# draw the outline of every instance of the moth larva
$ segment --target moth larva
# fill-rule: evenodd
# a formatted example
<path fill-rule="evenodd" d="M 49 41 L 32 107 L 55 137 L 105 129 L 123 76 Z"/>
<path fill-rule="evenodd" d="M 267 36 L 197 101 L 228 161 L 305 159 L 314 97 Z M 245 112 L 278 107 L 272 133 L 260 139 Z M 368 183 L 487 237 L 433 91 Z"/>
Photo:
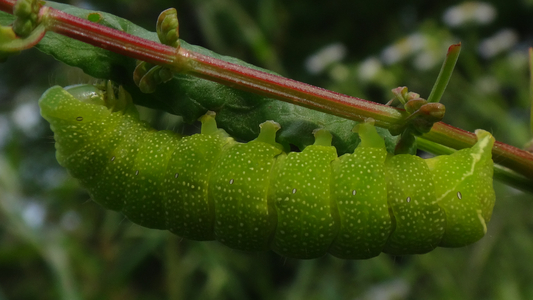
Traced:
<path fill-rule="evenodd" d="M 475 242 L 486 233 L 495 199 L 492 183 L 492 168 L 491 151 L 494 140 L 488 132 L 477 130 L 478 142 L 472 148 L 460 150 L 451 155 L 425 159 L 411 155 L 391 155 L 386 152 L 384 142 L 371 123 L 358 124 L 361 141 L 354 153 L 337 157 L 336 149 L 331 144 L 331 134 L 324 130 L 314 132 L 316 142 L 300 152 L 285 153 L 275 139 L 279 125 L 271 120 L 263 123 L 259 137 L 248 143 L 237 143 L 216 125 L 213 112 L 202 117 L 202 133 L 181 137 L 169 131 L 155 131 L 141 121 L 127 94 L 121 89 L 117 100 L 91 86 L 80 86 L 66 90 L 56 86 L 49 89 L 40 100 L 41 114 L 50 123 L 55 136 L 58 161 L 87 189 L 94 200 L 107 208 L 123 212 L 132 221 L 146 227 L 169 230 L 177 235 L 194 240 L 217 240 L 233 248 L 246 251 L 259 251 L 272 249 L 283 256 L 306 259 L 319 257 L 329 252 L 338 257 L 350 259 L 372 258 L 382 252 L 398 255 L 425 253 L 438 246 L 459 247 Z"/>

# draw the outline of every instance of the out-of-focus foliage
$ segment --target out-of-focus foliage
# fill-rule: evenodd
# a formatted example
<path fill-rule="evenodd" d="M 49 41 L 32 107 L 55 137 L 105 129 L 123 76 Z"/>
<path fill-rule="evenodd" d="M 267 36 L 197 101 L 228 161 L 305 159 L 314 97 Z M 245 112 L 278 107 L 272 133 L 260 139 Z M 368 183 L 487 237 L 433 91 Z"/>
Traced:
<path fill-rule="evenodd" d="M 70 68 L 35 50 L 28 50 L 0 65 L 0 299 L 303 299 L 533 299 L 533 289 L 529 279 L 533 277 L 533 225 L 531 196 L 496 183 L 497 202 L 487 235 L 479 243 L 460 249 L 438 249 L 426 255 L 403 257 L 380 256 L 367 261 L 343 261 L 330 256 L 310 261 L 286 260 L 271 252 L 250 254 L 233 251 L 215 242 L 193 242 L 179 239 L 167 232 L 145 229 L 132 224 L 117 213 L 105 211 L 92 201 L 55 161 L 52 134 L 38 114 L 37 99 L 49 85 L 83 83 L 91 80 L 78 70 Z M 177 8 L 182 39 L 226 55 L 231 55 L 290 77 L 340 92 L 379 102 L 386 102 L 391 97 L 390 89 L 402 85 L 427 97 L 437 74 L 447 47 L 453 42 L 462 41 L 463 49 L 456 71 L 442 101 L 447 107 L 446 122 L 470 131 L 481 128 L 492 131 L 498 140 L 520 147 L 529 140 L 527 50 L 531 46 L 533 2 L 525 0 L 459 3 L 420 1 L 293 1 L 259 0 L 105 1 L 70 1 L 74 5 L 113 13 L 152 30 L 159 12 L 171 6 Z M 144 110 L 145 116 L 164 128 L 182 128 L 179 118 Z"/>

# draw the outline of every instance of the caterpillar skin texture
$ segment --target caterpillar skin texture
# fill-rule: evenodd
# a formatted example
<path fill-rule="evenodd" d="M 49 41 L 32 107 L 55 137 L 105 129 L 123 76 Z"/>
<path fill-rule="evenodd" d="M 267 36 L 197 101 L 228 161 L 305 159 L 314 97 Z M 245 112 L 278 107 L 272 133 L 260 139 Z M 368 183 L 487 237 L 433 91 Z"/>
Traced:
<path fill-rule="evenodd" d="M 451 155 L 425 159 L 410 155 L 391 155 L 386 152 L 384 142 L 371 123 L 359 124 L 358 131 L 361 141 L 354 153 L 337 157 L 336 150 L 331 144 L 331 135 L 322 129 L 315 132 L 315 143 L 298 152 L 285 153 L 275 139 L 279 125 L 271 121 L 263 122 L 259 138 L 248 143 L 237 143 L 216 125 L 213 114 L 202 116 L 201 134 L 183 137 L 168 131 L 156 131 L 140 120 L 134 106 L 122 90 L 118 99 L 89 86 L 76 87 L 68 91 L 56 86 L 49 89 L 39 101 L 42 115 L 51 125 L 56 140 L 57 160 L 87 189 L 94 200 L 106 208 L 122 212 L 132 221 L 146 227 L 168 230 L 182 237 L 194 240 L 217 240 L 230 247 L 245 251 L 259 251 L 271 249 L 284 256 L 305 259 L 320 257 L 327 253 L 345 259 L 367 259 L 384 252 L 395 255 L 422 254 L 438 247 L 461 247 L 477 241 L 486 234 L 495 199 L 492 183 L 493 172 L 491 154 L 494 139 L 487 131 L 476 131 L 478 142 L 472 148 L 460 150 Z"/>

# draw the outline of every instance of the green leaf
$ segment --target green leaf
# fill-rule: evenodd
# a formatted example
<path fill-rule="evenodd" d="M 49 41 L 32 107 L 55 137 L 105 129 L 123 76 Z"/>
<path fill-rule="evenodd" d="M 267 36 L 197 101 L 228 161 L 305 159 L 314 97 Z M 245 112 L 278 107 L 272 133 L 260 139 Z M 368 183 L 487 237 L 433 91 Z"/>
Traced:
<path fill-rule="evenodd" d="M 15 19 L 15 17 L 11 14 L 1 11 L 0 12 L 0 25 L 3 26 L 11 25 Z"/>

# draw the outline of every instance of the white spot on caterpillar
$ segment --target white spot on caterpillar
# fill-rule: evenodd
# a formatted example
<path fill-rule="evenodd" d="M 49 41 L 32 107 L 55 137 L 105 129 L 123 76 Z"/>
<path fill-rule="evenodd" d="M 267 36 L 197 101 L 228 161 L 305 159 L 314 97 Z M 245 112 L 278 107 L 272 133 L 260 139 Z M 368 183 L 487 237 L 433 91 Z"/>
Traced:
<path fill-rule="evenodd" d="M 79 116 L 81 117 L 77 117 L 76 120 L 79 121 L 83 121 L 83 117 Z"/>
<path fill-rule="evenodd" d="M 457 192 L 457 196 L 460 201 L 462 199 L 462 195 L 461 192 Z"/>
<path fill-rule="evenodd" d="M 353 189 L 352 194 L 354 197 L 357 193 L 357 191 L 355 190 L 354 191 Z"/>
<path fill-rule="evenodd" d="M 230 185 L 234 183 L 234 179 L 231 179 L 229 182 Z"/>
<path fill-rule="evenodd" d="M 114 155 L 111 159 L 111 161 L 114 161 L 115 160 L 115 156 Z"/>
<path fill-rule="evenodd" d="M 179 177 L 179 173 L 176 173 L 175 176 L 175 178 L 178 178 Z"/>
<path fill-rule="evenodd" d="M 295 194 L 297 190 L 295 187 L 292 191 L 292 194 Z"/>
<path fill-rule="evenodd" d="M 407 197 L 406 201 L 408 202 L 406 203 L 410 203 L 411 201 L 411 197 Z"/>
<path fill-rule="evenodd" d="M 139 170 L 138 169 L 135 173 L 135 175 L 138 175 L 139 174 Z"/>

